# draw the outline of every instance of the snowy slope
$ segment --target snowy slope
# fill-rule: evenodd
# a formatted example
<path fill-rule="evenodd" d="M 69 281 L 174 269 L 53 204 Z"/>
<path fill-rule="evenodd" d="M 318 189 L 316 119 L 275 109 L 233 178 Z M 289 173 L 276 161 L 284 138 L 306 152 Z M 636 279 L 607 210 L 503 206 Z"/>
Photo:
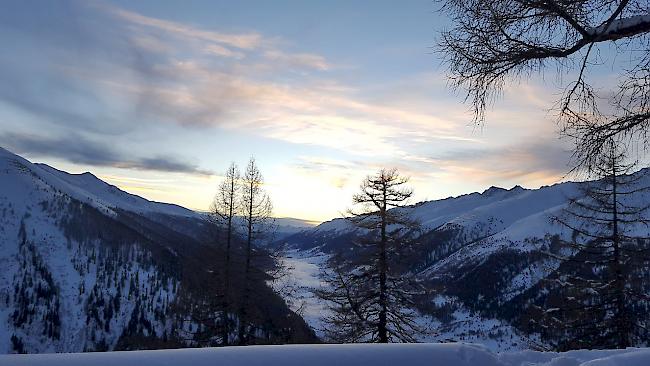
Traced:
<path fill-rule="evenodd" d="M 107 184 L 90 173 L 72 174 L 61 171 L 44 164 L 33 164 L 25 159 L 10 152 L 0 147 L 0 160 L 2 160 L 0 167 L 6 174 L 10 174 L 17 169 L 21 169 L 25 172 L 29 172 L 30 178 L 22 179 L 28 185 L 35 181 L 40 181 L 48 185 L 53 190 L 64 192 L 72 198 L 103 210 L 108 210 L 117 208 L 138 213 L 154 213 L 192 217 L 198 217 L 197 213 L 176 205 L 150 201 L 138 196 L 127 193 L 112 185 Z M 12 198 L 22 198 L 12 194 Z"/>
<path fill-rule="evenodd" d="M 81 174 L 71 174 L 54 168 L 44 164 L 32 164 L 33 170 L 42 177 L 50 182 L 57 181 L 59 188 L 67 192 L 72 193 L 74 198 L 86 202 L 92 202 L 98 205 L 126 210 L 141 214 L 152 213 L 191 217 L 199 217 L 197 213 L 177 205 L 150 201 L 138 196 L 123 191 L 116 187 L 105 182 L 88 172 Z"/>
<path fill-rule="evenodd" d="M 540 342 L 535 334 L 527 334 L 522 325 L 525 320 L 520 317 L 526 312 L 521 306 L 528 306 L 536 300 L 536 294 L 544 291 L 542 280 L 559 271 L 560 261 L 542 254 L 559 239 L 570 240 L 573 232 L 553 222 L 552 217 L 561 216 L 570 198 L 580 198 L 581 186 L 588 183 L 567 182 L 529 190 L 518 186 L 511 189 L 492 187 L 481 193 L 475 193 L 434 201 L 424 202 L 399 210 L 422 224 L 422 230 L 417 238 L 419 249 L 416 257 L 407 259 L 410 271 L 416 272 L 422 281 L 430 283 L 440 293 L 427 304 L 422 304 L 439 334 L 431 339 L 436 341 L 449 339 L 482 343 L 494 350 L 524 349 Z M 356 250 L 354 245 L 355 237 L 364 234 L 345 219 L 336 219 L 284 239 L 280 244 L 298 251 L 293 260 L 305 258 L 304 253 L 319 252 L 328 255 Z M 650 195 L 646 192 L 639 192 L 625 197 L 636 206 L 650 205 Z M 639 186 L 650 186 L 650 169 L 645 169 L 633 174 L 640 179 Z M 630 228 L 642 236 L 650 236 L 648 228 L 641 225 Z M 304 283 L 314 282 L 312 278 Z"/>
<path fill-rule="evenodd" d="M 420 314 L 417 320 L 423 328 L 431 329 L 430 333 L 419 337 L 418 341 L 431 343 L 463 341 L 479 344 L 494 352 L 529 349 L 530 345 L 525 337 L 507 322 L 496 319 L 483 317 L 469 310 L 458 299 L 439 295 L 433 300 L 439 307 L 448 306 L 454 309 L 444 322 L 425 314 Z M 319 337 L 324 336 L 324 328 L 328 325 L 323 322 L 323 318 L 330 314 L 324 303 L 313 294 L 313 290 L 326 286 L 320 280 L 320 271 L 325 265 L 330 256 L 316 251 L 305 251 L 291 250 L 283 261 L 289 269 L 289 276 L 281 278 L 273 286 L 285 299 L 292 309 L 304 318 L 307 323 L 311 326 Z"/>
<path fill-rule="evenodd" d="M 322 318 L 327 315 L 327 310 L 319 299 L 314 296 L 311 290 L 319 288 L 322 284 L 319 278 L 320 271 L 329 259 L 329 255 L 323 254 L 317 251 L 307 252 L 295 250 L 286 252 L 284 257 L 280 259 L 281 263 L 288 271 L 287 276 L 278 277 L 271 285 L 277 293 L 281 294 L 291 309 L 301 316 L 320 338 L 323 336 L 323 329 Z"/>
<path fill-rule="evenodd" d="M 410 217 L 419 221 L 425 231 L 437 229 L 447 225 L 461 225 L 478 237 L 492 235 L 507 228 L 519 221 L 515 227 L 521 226 L 525 219 L 543 213 L 550 213 L 558 209 L 567 202 L 567 198 L 576 195 L 578 183 L 569 182 L 541 188 L 536 190 L 525 189 L 517 186 L 509 190 L 493 187 L 481 193 L 475 193 L 439 200 L 425 202 L 403 209 Z M 342 234 L 355 229 L 351 223 L 344 219 L 334 219 L 304 232 L 309 234 L 319 233 Z M 533 229 L 546 230 L 533 225 Z M 286 240 L 290 244 L 295 244 L 290 240 Z"/>
<path fill-rule="evenodd" d="M 630 348 L 626 350 L 592 351 L 581 350 L 562 353 L 547 353 L 528 351 L 495 354 L 473 344 L 450 344 L 325 345 L 285 346 L 259 346 L 147 351 L 117 352 L 77 354 L 8 355 L 0 356 L 0 364 L 14 366 L 76 366 L 89 365 L 156 366 L 160 365 L 173 366 L 181 365 L 206 366 L 220 365 L 227 366 L 306 366 L 391 366 L 395 365 L 424 366 L 442 365 L 447 366 L 644 366 L 650 364 L 650 350 Z"/>
<path fill-rule="evenodd" d="M 191 317 L 187 312 L 209 295 L 210 287 L 198 283 L 218 283 L 213 274 L 223 256 L 212 241 L 202 240 L 206 236 L 202 215 L 178 206 L 154 202 L 126 193 L 88 173 L 76 175 L 66 173 L 45 165 L 35 164 L 0 148 L 0 278 L 0 353 L 78 352 L 88 350 L 103 350 L 192 345 L 178 332 L 196 330 L 196 324 L 184 321 Z M 254 286 L 269 300 L 263 306 L 282 315 L 276 326 L 290 330 L 297 326 L 296 335 L 306 326 L 264 284 L 261 279 Z"/>
<path fill-rule="evenodd" d="M 83 204 L 88 204 L 108 224 L 120 225 L 112 220 L 118 216 L 117 209 L 166 213 L 182 213 L 116 190 L 89 174 L 73 176 L 42 165 L 35 165 L 0 148 L 0 264 L 3 269 L 0 274 L 0 352 L 6 353 L 19 348 L 32 352 L 56 352 L 91 349 L 97 346 L 112 348 L 141 305 L 140 300 L 149 305 L 143 317 L 151 323 L 148 333 L 161 335 L 169 325 L 164 321 L 155 319 L 154 312 L 165 312 L 168 305 L 175 297 L 177 280 L 163 274 L 150 261 L 138 260 L 152 257 L 144 245 L 135 238 L 130 245 L 110 250 L 97 238 L 74 239 L 82 237 L 76 231 L 84 229 L 70 226 L 73 221 L 82 219 L 77 210 L 85 211 Z M 114 263 L 128 263 L 128 270 L 115 268 Z M 136 296 L 146 288 L 149 292 L 146 300 Z M 114 202 L 109 201 L 109 194 L 118 199 Z M 111 306 L 103 305 L 109 300 Z"/>
<path fill-rule="evenodd" d="M 565 238 L 571 234 L 568 230 L 552 222 L 551 218 L 560 214 L 565 207 L 569 198 L 578 196 L 581 183 L 567 182 L 532 190 L 517 186 L 509 190 L 493 187 L 481 193 L 475 193 L 439 200 L 420 203 L 402 210 L 421 223 L 425 237 L 445 232 L 450 233 L 454 237 L 447 243 L 450 247 L 443 250 L 439 246 L 427 254 L 430 263 L 422 273 L 431 275 L 437 272 L 443 272 L 470 263 L 478 263 L 494 253 L 506 250 L 525 252 L 537 250 L 541 247 L 537 241 L 549 235 L 558 235 Z M 317 248 L 327 254 L 338 250 L 327 243 L 339 243 L 347 237 L 352 236 L 359 231 L 346 219 L 336 219 L 324 223 L 312 229 L 304 230 L 281 241 L 289 247 L 304 250 Z M 650 197 L 645 193 L 640 193 L 632 198 L 638 200 L 637 204 L 650 203 Z M 642 170 L 636 173 L 643 176 L 643 180 L 650 184 L 650 170 Z"/>

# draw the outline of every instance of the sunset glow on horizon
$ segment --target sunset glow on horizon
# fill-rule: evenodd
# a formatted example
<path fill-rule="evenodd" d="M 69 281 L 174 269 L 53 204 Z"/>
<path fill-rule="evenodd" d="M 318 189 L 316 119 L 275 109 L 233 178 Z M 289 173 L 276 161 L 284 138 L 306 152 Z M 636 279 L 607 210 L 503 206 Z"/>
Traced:
<path fill-rule="evenodd" d="M 382 167 L 395 167 L 411 179 L 416 201 L 442 198 L 483 190 L 491 186 L 535 188 L 562 180 L 567 171 L 568 145 L 558 139 L 553 116 L 548 111 L 558 94 L 552 82 L 539 80 L 510 87 L 490 110 L 486 125 L 476 127 L 462 94 L 450 90 L 439 55 L 431 50 L 446 20 L 435 12 L 437 5 L 429 0 L 396 3 L 391 1 L 355 2 L 238 2 L 192 1 L 187 2 L 100 0 L 51 2 L 29 1 L 12 3 L 0 18 L 0 38 L 6 50 L 0 56 L 0 145 L 35 162 L 42 162 L 74 174 L 89 171 L 112 185 L 152 200 L 173 203 L 197 210 L 207 210 L 223 172 L 232 161 L 243 168 L 251 155 L 256 158 L 278 217 L 292 217 L 320 222 L 337 217 L 349 206 L 362 178 Z"/>

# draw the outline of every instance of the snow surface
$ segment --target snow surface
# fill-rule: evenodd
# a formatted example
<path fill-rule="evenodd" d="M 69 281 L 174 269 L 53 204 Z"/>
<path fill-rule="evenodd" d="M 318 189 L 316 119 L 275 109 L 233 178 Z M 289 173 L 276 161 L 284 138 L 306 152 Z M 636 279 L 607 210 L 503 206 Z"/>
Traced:
<path fill-rule="evenodd" d="M 416 269 L 419 279 L 455 280 L 470 272 L 503 253 L 531 259 L 524 268 L 520 268 L 508 278 L 498 294 L 497 302 L 503 304 L 534 287 L 556 270 L 560 264 L 559 259 L 548 257 L 539 259 L 535 255 L 548 249 L 557 236 L 561 240 L 572 240 L 572 231 L 554 221 L 553 217 L 562 217 L 570 197 L 581 197 L 584 182 L 565 182 L 534 189 L 527 189 L 517 186 L 510 189 L 492 187 L 481 193 L 473 193 L 445 199 L 419 203 L 408 207 L 394 209 L 421 223 L 425 234 L 442 233 L 441 245 L 422 255 L 428 260 L 422 267 Z M 491 319 L 474 313 L 459 299 L 442 296 L 436 301 L 438 307 L 446 304 L 445 308 L 452 311 L 451 318 L 440 321 L 422 316 L 418 321 L 422 324 L 430 324 L 433 335 L 418 340 L 429 342 L 459 341 L 479 343 L 496 352 L 519 350 L 529 348 L 531 343 L 539 343 L 536 334 L 529 335 L 521 334 L 505 320 Z M 348 219 L 334 219 L 285 240 L 288 248 L 298 248 L 289 261 L 293 267 L 293 275 L 302 288 L 318 287 L 318 266 L 322 264 L 312 254 L 319 250 L 331 255 L 337 248 L 333 249 L 324 244 L 335 242 L 340 237 L 360 232 Z M 302 301 L 310 310 L 305 312 L 305 319 L 315 330 L 322 326 L 315 315 L 325 311 L 317 300 L 311 299 L 308 291 L 302 291 Z M 640 191 L 623 199 L 640 208 L 650 203 L 650 194 Z M 639 178 L 638 187 L 650 185 L 650 169 L 644 169 L 632 175 Z M 626 234 L 631 235 L 647 236 L 647 227 L 640 225 L 629 225 Z"/>
<path fill-rule="evenodd" d="M 44 172 L 40 173 L 37 169 L 32 169 L 43 176 L 51 175 L 65 184 L 64 192 L 75 192 L 74 197 L 85 202 L 91 202 L 142 214 L 147 213 L 158 213 L 177 216 L 195 217 L 199 217 L 198 213 L 177 205 L 150 201 L 136 195 L 130 194 L 120 189 L 101 180 L 92 174 L 88 172 L 80 174 L 71 174 L 54 168 L 44 164 L 33 164 L 33 168 L 39 168 Z M 50 182 L 53 177 L 47 177 Z"/>
<path fill-rule="evenodd" d="M 105 183 L 89 173 L 74 175 L 59 171 L 46 165 L 34 164 L 0 147 L 0 269 L 0 353 L 12 352 L 10 337 L 14 335 L 20 337 L 29 352 L 54 352 L 81 351 L 91 338 L 101 339 L 111 347 L 115 345 L 121 332 L 128 324 L 135 305 L 129 294 L 131 276 L 138 276 L 140 289 L 150 289 L 156 273 L 153 267 L 133 260 L 125 271 L 125 285 L 120 296 L 121 307 L 110 320 L 110 330 L 95 334 L 96 329 L 88 323 L 86 307 L 92 290 L 96 284 L 102 297 L 107 296 L 116 297 L 117 291 L 115 283 L 108 285 L 104 270 L 95 259 L 101 257 L 101 243 L 97 242 L 83 245 L 65 236 L 60 222 L 66 213 L 55 209 L 59 203 L 67 203 L 74 199 L 91 205 L 110 217 L 118 209 L 142 213 L 162 214 L 189 217 L 196 214 L 182 207 L 154 202 L 127 193 Z M 27 286 L 26 293 L 31 296 L 42 281 L 35 271 L 35 262 L 50 275 L 55 288 L 61 318 L 60 339 L 53 339 L 44 335 L 42 331 L 44 314 L 51 309 L 43 304 L 33 304 L 34 320 L 15 328 L 12 318 L 15 307 L 15 287 L 23 282 L 29 284 L 36 282 L 34 286 Z M 152 301 L 174 300 L 173 283 L 168 283 L 157 293 L 151 293 Z M 34 245 L 20 250 L 20 234 L 21 222 L 24 226 L 25 239 Z M 152 321 L 153 329 L 158 334 L 162 334 L 168 324 Z M 130 258 L 146 255 L 135 247 L 130 252 Z M 147 319 L 154 319 L 154 310 L 145 312 Z M 54 211 L 48 210 L 42 203 L 47 203 Z M 85 288 L 84 294 L 80 294 L 80 288 Z"/>
<path fill-rule="evenodd" d="M 482 317 L 469 311 L 456 299 L 439 295 L 434 299 L 438 306 L 448 303 L 454 304 L 458 309 L 452 314 L 452 318 L 444 324 L 428 316 L 423 315 L 417 316 L 416 320 L 424 329 L 434 329 L 436 331 L 417 339 L 422 342 L 436 342 L 461 341 L 479 344 L 495 352 L 528 349 L 528 342 L 509 324 L 500 320 Z M 324 329 L 326 325 L 323 320 L 329 313 L 326 304 L 314 295 L 313 290 L 318 289 L 325 285 L 320 279 L 321 270 L 325 265 L 330 256 L 316 250 L 303 252 L 298 250 L 291 250 L 281 260 L 289 271 L 288 275 L 272 284 L 273 288 L 283 297 L 292 310 L 299 314 L 316 333 L 320 337 L 324 336 Z"/>
<path fill-rule="evenodd" d="M 28 185 L 38 184 L 64 193 L 77 200 L 91 205 L 107 213 L 117 208 L 138 213 L 155 213 L 179 216 L 194 217 L 199 217 L 198 213 L 177 205 L 150 201 L 136 195 L 130 194 L 121 190 L 115 186 L 106 183 L 88 172 L 81 174 L 72 174 L 56 169 L 44 164 L 35 164 L 0 147 L 0 170 L 9 175 L 21 171 L 26 174 L 20 178 Z M 24 197 L 24 194 L 15 196 L 20 193 L 14 190 L 4 189 L 4 184 L 12 183 L 7 180 L 2 182 L 3 192 L 13 199 Z M 11 179 L 17 179 L 14 175 Z"/>
<path fill-rule="evenodd" d="M 330 256 L 316 251 L 304 252 L 296 250 L 291 250 L 282 258 L 280 258 L 281 264 L 288 269 L 287 276 L 282 277 L 271 284 L 272 288 L 285 299 L 285 301 L 293 311 L 300 315 L 315 332 L 320 338 L 323 334 L 323 327 L 322 318 L 326 316 L 328 311 L 322 302 L 313 294 L 312 290 L 319 288 L 324 285 L 319 277 L 321 270 L 325 265 Z"/>
<path fill-rule="evenodd" d="M 581 350 L 561 353 L 525 351 L 496 354 L 478 345 L 457 343 L 445 344 L 405 344 L 307 345 L 259 346 L 168 350 L 62 354 L 12 355 L 0 355 L 0 364 L 10 366 L 79 366 L 83 365 L 102 366 L 116 365 L 159 366 L 187 365 L 198 366 L 254 366 L 258 365 L 273 366 L 348 366 L 381 366 L 385 365 L 424 366 L 442 365 L 447 366 L 643 366 L 650 364 L 650 349 L 637 349 L 594 351 Z"/>

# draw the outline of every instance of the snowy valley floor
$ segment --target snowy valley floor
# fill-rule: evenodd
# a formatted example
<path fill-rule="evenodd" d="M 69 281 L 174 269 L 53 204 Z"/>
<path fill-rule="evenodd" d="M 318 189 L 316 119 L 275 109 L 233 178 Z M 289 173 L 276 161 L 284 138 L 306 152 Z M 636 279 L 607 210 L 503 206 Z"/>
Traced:
<path fill-rule="evenodd" d="M 418 341 L 427 343 L 462 342 L 480 344 L 494 352 L 515 351 L 529 349 L 529 341 L 523 337 L 510 325 L 497 319 L 488 319 L 472 313 L 459 304 L 457 309 L 451 315 L 451 319 L 444 323 L 426 316 L 420 316 L 417 320 L 424 329 L 432 329 L 431 334 L 418 337 Z M 284 297 L 291 309 L 300 314 L 320 338 L 324 336 L 323 329 L 326 325 L 322 321 L 323 316 L 327 315 L 328 311 L 322 302 L 313 295 L 312 289 L 319 288 L 322 284 L 319 278 L 320 271 L 330 256 L 316 251 L 304 251 L 292 250 L 287 253 L 283 260 L 290 274 L 271 285 Z M 435 300 L 438 305 L 454 302 L 454 299 L 439 295 Z"/>
<path fill-rule="evenodd" d="M 631 348 L 626 350 L 588 351 L 575 351 L 560 353 L 525 351 L 494 353 L 484 347 L 470 344 L 402 344 L 312 345 L 260 346 L 192 349 L 91 353 L 19 355 L 0 355 L 0 366 L 107 366 L 111 365 L 130 366 L 174 366 L 178 365 L 205 366 L 254 366 L 258 365 L 273 366 L 385 366 L 393 365 L 408 366 L 588 366 L 642 366 L 650 365 L 650 349 Z"/>

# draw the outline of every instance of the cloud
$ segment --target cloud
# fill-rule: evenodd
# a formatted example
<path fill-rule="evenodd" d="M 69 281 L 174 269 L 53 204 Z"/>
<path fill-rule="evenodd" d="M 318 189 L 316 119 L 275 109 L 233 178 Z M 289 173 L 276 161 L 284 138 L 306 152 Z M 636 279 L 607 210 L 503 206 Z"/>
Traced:
<path fill-rule="evenodd" d="M 291 102 L 285 97 L 292 91 L 268 81 L 269 77 L 300 69 L 327 70 L 331 65 L 323 56 L 304 53 L 293 53 L 279 49 L 279 39 L 265 37 L 255 31 L 234 33 L 203 29 L 175 22 L 149 17 L 100 2 L 62 1 L 59 5 L 27 1 L 11 4 L 0 16 L 0 41 L 8 49 L 0 57 L 0 101 L 62 127 L 113 133 L 128 131 L 134 127 L 126 120 L 139 119 L 141 113 L 155 121 L 170 121 L 183 125 L 214 126 L 228 119 L 232 113 L 255 103 Z M 129 94 L 120 95 L 126 88 Z"/>
<path fill-rule="evenodd" d="M 385 163 L 421 177 L 424 171 L 460 175 L 470 172 L 478 179 L 506 179 L 538 170 L 547 176 L 561 171 L 552 161 L 560 161 L 564 156 L 552 156 L 553 152 L 512 142 L 519 140 L 513 131 L 526 129 L 532 119 L 525 111 L 540 105 L 540 90 L 525 86 L 523 92 L 505 90 L 519 98 L 506 111 L 491 112 L 490 137 L 472 134 L 467 126 L 471 117 L 445 90 L 442 75 L 434 73 L 410 75 L 397 81 L 355 87 L 331 72 L 337 66 L 322 55 L 296 51 L 277 38 L 254 31 L 230 32 L 204 28 L 150 17 L 100 2 L 64 2 L 62 7 L 36 1 L 29 6 L 0 13 L 0 39 L 12 51 L 0 54 L 0 101 L 57 125 L 52 130 L 60 135 L 76 133 L 101 141 L 108 135 L 118 135 L 136 131 L 156 131 L 163 137 L 168 130 L 213 133 L 217 130 L 228 130 L 312 147 L 317 146 L 340 151 L 373 167 Z M 30 141 L 31 150 L 46 146 L 40 153 L 60 156 L 84 164 L 119 166 L 124 168 L 205 173 L 195 166 L 168 158 L 130 159 L 116 147 L 109 149 L 92 144 L 57 148 L 41 138 L 40 144 Z M 345 173 L 346 168 L 330 166 L 334 170 Z M 444 156 L 439 151 L 453 151 Z"/>
<path fill-rule="evenodd" d="M 214 44 L 205 46 L 205 52 L 211 54 L 224 57 L 229 57 L 237 59 L 242 59 L 246 56 L 243 52 L 234 51 L 220 45 Z"/>
<path fill-rule="evenodd" d="M 152 158 L 140 158 L 139 160 L 125 161 L 117 161 L 112 164 L 112 166 L 125 169 L 144 170 L 178 173 L 186 173 L 200 175 L 213 175 L 214 173 L 208 170 L 204 170 L 197 167 L 196 165 L 181 161 L 179 161 L 174 158 L 157 156 Z"/>
<path fill-rule="evenodd" d="M 539 137 L 535 139 L 531 139 L 500 147 L 480 148 L 469 148 L 457 151 L 450 151 L 434 157 L 425 157 L 423 161 L 439 167 L 444 175 L 464 176 L 470 179 L 490 184 L 499 181 L 519 184 L 540 185 L 552 183 L 562 179 L 568 172 L 571 152 L 565 141 L 549 138 Z"/>
<path fill-rule="evenodd" d="M 309 156 L 300 156 L 295 164 L 291 167 L 296 173 L 312 179 L 316 178 L 321 181 L 326 181 L 332 186 L 341 189 L 347 186 L 358 174 L 360 170 L 366 168 L 360 163 L 333 159 L 325 157 Z"/>
<path fill-rule="evenodd" d="M 152 125 L 176 124 L 186 128 L 220 128 L 238 131 L 298 144 L 328 147 L 352 154 L 370 156 L 406 155 L 403 145 L 425 144 L 434 140 L 465 141 L 468 137 L 458 131 L 458 125 L 438 111 L 394 103 L 389 100 L 369 100 L 364 92 L 344 83 L 321 76 L 334 68 L 323 55 L 286 50 L 285 43 L 253 31 L 233 33 L 206 29 L 143 15 L 100 2 L 85 3 L 73 1 L 64 3 L 72 16 L 51 19 L 44 10 L 40 16 L 44 25 L 24 26 L 31 21 L 27 13 L 10 21 L 10 25 L 23 44 L 38 48 L 46 57 L 35 58 L 33 49 L 20 49 L 16 58 L 0 59 L 0 99 L 39 118 L 67 129 L 100 135 L 125 133 Z M 285 76 L 301 71 L 300 79 L 287 82 Z M 72 18 L 73 26 L 59 19 Z"/>
<path fill-rule="evenodd" d="M 237 33 L 227 33 L 205 30 L 189 26 L 176 22 L 149 17 L 106 4 L 97 2 L 97 6 L 110 12 L 120 18 L 133 24 L 156 29 L 186 40 L 197 40 L 227 45 L 241 49 L 252 49 L 260 46 L 263 40 L 261 35 L 255 32 L 235 34 Z"/>
<path fill-rule="evenodd" d="M 472 142 L 477 140 L 459 129 L 457 123 L 435 114 L 388 104 L 361 100 L 358 91 L 341 84 L 326 80 L 304 78 L 301 84 L 288 85 L 264 80 L 256 80 L 193 61 L 179 61 L 157 67 L 157 73 L 169 81 L 155 85 L 144 85 L 118 80 L 102 80 L 105 86 L 112 88 L 115 94 L 128 95 L 130 99 L 138 100 L 138 111 L 148 119 L 191 127 L 209 128 L 216 127 L 242 131 L 293 143 L 324 146 L 355 154 L 387 155 L 402 152 L 398 145 L 414 142 L 427 143 L 433 140 Z"/>
<path fill-rule="evenodd" d="M 328 70 L 332 67 L 323 56 L 305 53 L 286 53 L 279 50 L 270 50 L 265 52 L 264 56 L 270 61 L 283 63 L 290 67 L 306 67 L 324 71 Z"/>
<path fill-rule="evenodd" d="M 11 151 L 20 154 L 31 154 L 43 156 L 60 158 L 73 163 L 87 165 L 112 167 L 124 169 L 157 171 L 198 175 L 212 175 L 212 172 L 201 169 L 194 164 L 168 157 L 160 156 L 140 158 L 131 158 L 125 157 L 119 152 L 101 143 L 95 142 L 78 135 L 69 135 L 65 137 L 53 138 L 47 138 L 34 135 L 28 135 L 7 133 L 0 136 L 0 142 Z"/>

